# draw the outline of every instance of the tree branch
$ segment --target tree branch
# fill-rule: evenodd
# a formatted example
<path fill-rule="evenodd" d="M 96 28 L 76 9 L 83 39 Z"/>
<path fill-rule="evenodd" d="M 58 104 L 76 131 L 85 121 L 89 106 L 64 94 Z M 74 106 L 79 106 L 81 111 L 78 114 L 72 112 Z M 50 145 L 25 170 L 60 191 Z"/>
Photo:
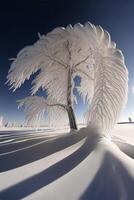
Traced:
<path fill-rule="evenodd" d="M 50 104 L 46 102 L 46 105 L 49 107 L 55 106 L 59 106 L 65 109 L 67 109 L 67 106 L 59 103 Z"/>
<path fill-rule="evenodd" d="M 75 67 L 86 61 L 90 56 L 88 54 L 88 56 L 79 62 L 73 67 Z"/>
<path fill-rule="evenodd" d="M 71 60 L 71 52 L 69 46 L 69 41 L 67 39 L 66 48 L 68 52 L 69 58 L 69 63 Z"/>
<path fill-rule="evenodd" d="M 76 68 L 74 72 L 74 73 L 78 72 L 78 71 L 82 73 L 86 76 L 91 80 L 93 81 L 95 79 L 93 78 L 88 74 L 80 69 Z"/>
<path fill-rule="evenodd" d="M 60 61 L 57 59 L 52 57 L 52 56 L 45 54 L 45 56 L 49 58 L 51 60 L 59 64 L 65 68 L 67 69 L 67 65 L 62 61 Z"/>

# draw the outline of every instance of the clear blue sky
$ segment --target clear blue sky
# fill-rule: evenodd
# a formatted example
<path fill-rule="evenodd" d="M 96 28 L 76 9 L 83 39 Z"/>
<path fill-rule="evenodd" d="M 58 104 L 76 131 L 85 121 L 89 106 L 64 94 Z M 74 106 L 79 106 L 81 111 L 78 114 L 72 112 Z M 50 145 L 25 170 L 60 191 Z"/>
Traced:
<path fill-rule="evenodd" d="M 24 115 L 22 111 L 17 109 L 16 100 L 20 99 L 30 94 L 30 81 L 32 80 L 26 82 L 23 86 L 14 93 L 8 90 L 8 86 L 4 85 L 6 78 L 7 73 L 10 66 L 10 62 L 8 58 L 16 57 L 17 52 L 21 49 L 27 45 L 33 44 L 38 38 L 37 35 L 38 31 L 39 33 L 44 34 L 50 31 L 54 28 L 58 26 L 65 26 L 69 24 L 74 24 L 78 22 L 85 23 L 83 22 L 89 21 L 96 25 L 100 25 L 110 33 L 112 37 L 112 40 L 116 42 L 118 48 L 122 50 L 125 57 L 125 61 L 129 72 L 129 91 L 128 102 L 121 116 L 120 120 L 127 120 L 128 116 L 131 116 L 134 120 L 134 90 L 132 93 L 132 89 L 134 86 L 134 17 L 134 0 L 108 0 L 70 0 L 42 0 L 34 1 L 30 0 L 28 1 L 6 0 L 0 3 L 0 115 L 3 115 L 7 121 L 14 121 L 14 120 L 22 122 L 24 119 Z M 79 104 L 76 109 L 77 116 L 81 119 L 81 115 L 85 107 L 80 100 Z"/>

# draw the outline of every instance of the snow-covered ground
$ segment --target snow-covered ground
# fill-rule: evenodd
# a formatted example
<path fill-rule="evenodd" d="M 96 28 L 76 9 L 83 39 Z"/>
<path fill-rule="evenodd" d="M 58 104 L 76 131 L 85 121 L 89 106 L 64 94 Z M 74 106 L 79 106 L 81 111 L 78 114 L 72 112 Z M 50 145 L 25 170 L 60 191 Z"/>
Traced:
<path fill-rule="evenodd" d="M 134 200 L 134 139 L 134 124 L 125 125 L 124 123 L 120 125 L 117 125 L 111 134 L 111 138 L 100 138 L 96 135 L 94 130 L 88 130 L 84 128 L 77 132 L 73 132 L 69 133 L 67 129 L 54 130 L 46 128 L 45 130 L 4 130 L 0 130 L 0 200 L 17 200 L 21 199 L 30 200 L 86 200 L 90 199 L 93 200 Z"/>

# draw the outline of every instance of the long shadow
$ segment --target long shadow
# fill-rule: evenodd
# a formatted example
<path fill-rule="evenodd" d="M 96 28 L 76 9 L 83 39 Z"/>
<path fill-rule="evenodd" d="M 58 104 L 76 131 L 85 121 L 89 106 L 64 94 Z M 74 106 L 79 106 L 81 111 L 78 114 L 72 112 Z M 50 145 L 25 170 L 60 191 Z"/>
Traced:
<path fill-rule="evenodd" d="M 92 135 L 88 136 L 85 142 L 80 148 L 70 155 L 62 160 L 53 165 L 47 169 L 38 174 L 27 179 L 3 191 L 0 195 L 0 199 L 5 200 L 11 199 L 18 200 L 23 198 L 42 188 L 56 180 L 64 175 L 74 168 L 79 164 L 92 152 L 96 145 L 99 139 L 98 136 L 97 136 L 93 133 Z"/>
<path fill-rule="evenodd" d="M 1 138 L 0 137 L 0 142 L 4 142 L 3 141 L 14 139 L 12 140 L 19 139 L 26 139 L 30 138 L 39 137 L 40 135 L 39 136 L 37 135 L 32 136 L 34 135 L 32 134 L 26 133 L 28 134 L 23 135 L 25 134 L 21 135 L 23 134 L 19 135 L 20 134 L 16 135 L 9 136 L 5 136 Z"/>
<path fill-rule="evenodd" d="M 117 141 L 114 141 L 114 142 L 119 148 L 119 149 L 130 157 L 134 159 L 134 146 L 129 144 Z"/>
<path fill-rule="evenodd" d="M 14 130 L 2 132 L 0 132 L 0 141 L 3 141 L 9 139 L 21 138 L 25 137 L 29 137 L 38 136 L 43 133 L 46 133 L 46 131 L 49 135 L 50 130 L 52 133 L 52 130 L 50 129 L 44 129 L 46 130 L 41 130 L 37 131 L 33 130 L 34 131 L 30 130 L 32 131 L 28 130 L 24 131 Z"/>
<path fill-rule="evenodd" d="M 83 127 L 82 131 L 77 132 L 73 134 L 68 133 L 70 134 L 48 141 L 32 147 L 28 149 L 25 149 L 21 151 L 15 152 L 11 154 L 3 155 L 0 156 L 0 172 L 2 172 L 16 168 L 27 164 L 45 157 L 50 155 L 54 153 L 64 149 L 78 142 L 86 137 L 88 133 L 87 133 Z"/>
<path fill-rule="evenodd" d="M 18 133 L 18 130 L 12 130 L 8 131 L 9 130 L 5 131 L 0 131 L 0 136 L 3 135 L 8 134 L 9 135 L 13 135 L 11 134 L 15 135 L 13 134 Z M 21 129 L 19 132 L 20 134 L 28 132 L 31 132 L 31 130 L 25 130 L 21 131 Z"/>
<path fill-rule="evenodd" d="M 23 133 L 22 131 L 22 133 L 18 131 L 19 132 L 14 133 L 16 132 L 5 134 L 7 135 L 3 134 L 5 136 L 1 136 L 0 134 L 0 140 L 1 142 L 5 140 L 11 139 L 24 138 L 25 137 L 26 138 L 42 136 L 40 134 L 44 133 L 42 132 L 30 132 L 30 131 Z M 47 133 L 49 134 L 48 130 Z"/>
<path fill-rule="evenodd" d="M 56 137 L 56 135 L 52 135 L 52 136 L 48 134 L 49 135 L 37 135 L 39 134 L 35 135 L 28 134 L 26 135 L 21 135 L 9 137 L 0 139 L 0 147 L 1 149 L 4 145 L 5 146 L 9 144 L 14 144 L 12 143 L 19 141 L 17 142 L 21 141 L 20 142 L 22 141 L 23 143 L 23 140 L 34 140 L 39 139 Z"/>
<path fill-rule="evenodd" d="M 36 138 L 30 140 L 29 138 L 29 140 L 20 142 L 20 141 L 16 143 L 16 140 L 14 144 L 14 141 L 8 144 L 8 142 L 5 146 L 5 144 L 0 146 L 0 154 L 10 152 L 16 150 L 23 149 L 21 148 L 26 148 L 30 146 L 41 142 L 41 141 L 45 141 L 49 139 L 49 137 L 44 137 L 46 138 L 38 138 L 40 139 Z"/>
<path fill-rule="evenodd" d="M 36 137 L 37 137 L 41 136 L 37 134 L 38 135 L 32 135 L 34 134 L 26 133 L 28 134 L 24 134 L 18 135 L 20 134 L 16 135 L 18 134 L 14 135 L 8 136 L 10 135 L 2 137 L 0 139 L 0 144 L 1 146 L 2 142 L 9 140 L 16 140 L 20 139 L 18 140 L 23 139 L 28 139 Z"/>
<path fill-rule="evenodd" d="M 134 198 L 134 179 L 130 176 L 128 172 L 124 167 L 121 162 L 108 153 L 106 153 L 105 157 L 104 155 L 104 160 L 103 164 L 92 182 L 86 190 L 82 195 L 79 200 L 89 200 L 87 199 L 96 200 L 117 200 L 121 199 L 126 200 L 133 200 Z"/>

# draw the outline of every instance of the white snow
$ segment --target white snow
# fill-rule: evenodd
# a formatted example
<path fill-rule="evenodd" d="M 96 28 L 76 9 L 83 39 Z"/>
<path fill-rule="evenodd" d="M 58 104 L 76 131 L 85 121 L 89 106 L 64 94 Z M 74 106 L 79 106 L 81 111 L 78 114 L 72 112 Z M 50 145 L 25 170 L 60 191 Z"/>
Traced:
<path fill-rule="evenodd" d="M 116 125 L 113 131 L 111 132 L 112 140 L 116 140 L 116 141 L 118 140 L 123 142 L 124 140 L 124 142 L 129 144 L 134 145 L 134 124 L 132 123 L 128 124 L 120 124 Z"/>
<path fill-rule="evenodd" d="M 77 199 L 85 200 L 89 199 L 94 200 L 134 200 L 134 194 L 133 188 L 134 180 L 134 125 L 132 124 L 127 125 L 117 125 L 111 134 L 111 141 L 107 138 L 98 138 L 98 136 L 94 134 L 94 130 L 81 129 L 80 131 L 66 134 L 57 134 L 58 130 L 54 131 L 54 130 L 44 133 L 29 131 L 20 134 L 20 132 L 11 132 L 0 138 L 0 140 L 6 141 L 7 137 L 11 139 L 13 137 L 13 140 L 8 142 L 0 143 L 0 192 L 0 199 L 5 200 L 14 200 L 18 199 L 33 200 L 69 200 L 79 200 Z M 14 140 L 15 137 L 22 142 L 16 144 L 16 139 Z M 117 146 L 119 142 L 120 150 Z M 115 145 L 112 141 L 113 140 L 117 145 Z M 24 138 L 27 136 L 26 141 Z"/>

